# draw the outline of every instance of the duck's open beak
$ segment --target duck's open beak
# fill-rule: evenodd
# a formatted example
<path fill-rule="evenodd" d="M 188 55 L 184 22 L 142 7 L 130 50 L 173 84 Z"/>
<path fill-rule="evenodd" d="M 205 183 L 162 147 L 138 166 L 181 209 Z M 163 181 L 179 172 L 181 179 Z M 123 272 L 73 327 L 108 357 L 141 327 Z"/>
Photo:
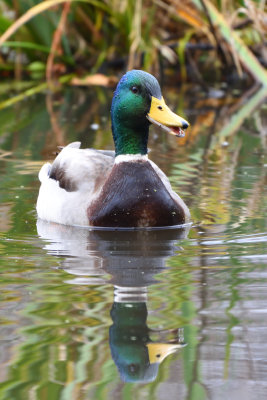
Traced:
<path fill-rule="evenodd" d="M 151 106 L 148 114 L 147 115 L 148 120 L 152 123 L 158 126 L 169 133 L 178 137 L 184 137 L 185 135 L 184 130 L 188 128 L 189 124 L 188 122 L 170 110 L 166 104 L 163 97 L 159 99 L 152 96 L 151 101 Z"/>

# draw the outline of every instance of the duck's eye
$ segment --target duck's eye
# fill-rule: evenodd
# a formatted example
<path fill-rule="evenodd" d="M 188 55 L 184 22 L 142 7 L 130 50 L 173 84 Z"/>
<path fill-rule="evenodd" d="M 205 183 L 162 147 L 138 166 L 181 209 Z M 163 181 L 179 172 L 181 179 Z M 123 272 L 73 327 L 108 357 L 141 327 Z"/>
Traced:
<path fill-rule="evenodd" d="M 134 86 L 131 88 L 131 91 L 135 94 L 137 94 L 139 91 L 138 87 Z"/>
<path fill-rule="evenodd" d="M 161 106 L 156 107 L 160 110 L 163 110 L 163 107 Z"/>

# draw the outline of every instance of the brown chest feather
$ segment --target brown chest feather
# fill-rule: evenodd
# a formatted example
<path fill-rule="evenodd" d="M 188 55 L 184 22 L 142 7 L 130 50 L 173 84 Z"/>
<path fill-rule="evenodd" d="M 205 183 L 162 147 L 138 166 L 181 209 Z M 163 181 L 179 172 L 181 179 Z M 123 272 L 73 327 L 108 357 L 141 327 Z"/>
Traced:
<path fill-rule="evenodd" d="M 177 225 L 185 222 L 185 218 L 184 211 L 172 198 L 149 162 L 139 161 L 141 162 L 124 162 L 119 164 L 115 164 L 98 198 L 88 209 L 89 224 L 93 226 L 120 227 L 155 227 Z"/>

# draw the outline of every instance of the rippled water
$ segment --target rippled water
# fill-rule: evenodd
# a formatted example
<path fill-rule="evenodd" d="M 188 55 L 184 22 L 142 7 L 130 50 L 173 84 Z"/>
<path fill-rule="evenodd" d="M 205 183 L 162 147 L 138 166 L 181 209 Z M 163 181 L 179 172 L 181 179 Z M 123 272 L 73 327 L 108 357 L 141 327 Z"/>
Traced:
<path fill-rule="evenodd" d="M 222 130 L 242 113 L 242 99 L 226 96 L 221 99 L 207 99 L 188 90 L 177 107 L 177 93 L 171 92 L 166 96 L 174 109 L 188 118 L 193 126 L 185 139 L 179 140 L 152 129 L 150 141 L 150 156 L 169 176 L 173 186 L 190 207 L 193 225 L 185 228 L 158 231 L 110 232 L 65 227 L 36 220 L 35 205 L 39 185 L 37 173 L 44 160 L 52 159 L 57 145 L 80 139 L 85 147 L 112 148 L 108 116 L 111 93 L 92 89 L 82 90 L 77 89 L 58 94 L 55 99 L 45 94 L 0 112 L 0 152 L 0 300 L 0 400 L 30 399 L 167 399 L 265 399 L 267 395 L 267 232 L 266 213 L 267 209 L 266 120 L 266 106 L 258 106 L 242 124 L 225 136 Z"/>

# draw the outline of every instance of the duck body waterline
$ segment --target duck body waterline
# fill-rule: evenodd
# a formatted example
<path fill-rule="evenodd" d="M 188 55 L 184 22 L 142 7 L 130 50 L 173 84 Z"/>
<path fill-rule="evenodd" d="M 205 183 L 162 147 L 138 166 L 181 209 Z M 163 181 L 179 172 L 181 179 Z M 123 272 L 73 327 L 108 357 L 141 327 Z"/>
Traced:
<path fill-rule="evenodd" d="M 40 171 L 39 176 L 41 183 L 37 204 L 37 211 L 38 217 L 47 221 L 68 225 L 76 225 L 98 227 L 130 228 L 141 227 L 166 227 L 185 223 L 190 221 L 189 210 L 178 194 L 173 191 L 166 175 L 147 157 L 147 146 L 149 126 L 151 122 L 159 125 L 168 132 L 177 136 L 181 136 L 188 123 L 169 109 L 164 102 L 158 82 L 153 76 L 145 72 L 133 70 L 124 75 L 118 85 L 113 98 L 111 112 L 113 137 L 115 145 L 115 152 L 90 149 L 80 149 L 80 142 L 75 142 L 63 148 L 52 164 L 46 163 Z"/>

